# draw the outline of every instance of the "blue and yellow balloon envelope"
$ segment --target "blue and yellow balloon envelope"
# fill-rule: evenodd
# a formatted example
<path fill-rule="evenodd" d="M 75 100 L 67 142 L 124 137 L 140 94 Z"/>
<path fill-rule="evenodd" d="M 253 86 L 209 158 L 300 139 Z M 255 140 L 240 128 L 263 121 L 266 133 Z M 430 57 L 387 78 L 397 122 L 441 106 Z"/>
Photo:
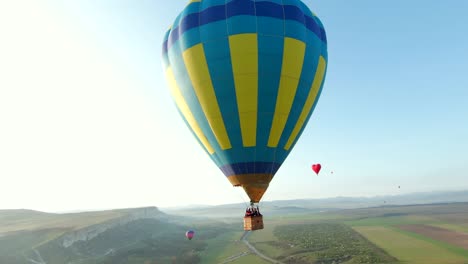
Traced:
<path fill-rule="evenodd" d="M 325 31 L 319 19 L 300 0 L 204 0 L 190 2 L 177 18 L 165 36 L 162 53 L 167 79 L 179 112 L 199 143 L 234 186 L 242 186 L 252 202 L 259 202 L 273 177 L 294 146 L 306 125 L 320 96 L 324 81 L 327 65 L 327 43 Z"/>

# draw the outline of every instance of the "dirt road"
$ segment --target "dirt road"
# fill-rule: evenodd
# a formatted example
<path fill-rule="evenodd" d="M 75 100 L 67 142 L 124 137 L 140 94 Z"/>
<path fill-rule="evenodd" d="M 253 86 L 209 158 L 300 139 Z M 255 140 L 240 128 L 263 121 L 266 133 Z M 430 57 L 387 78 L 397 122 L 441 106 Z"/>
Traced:
<path fill-rule="evenodd" d="M 251 245 L 247 239 L 247 238 L 251 233 L 251 231 L 245 231 L 242 237 L 241 236 L 241 241 L 245 244 L 246 244 L 249 249 L 255 254 L 261 258 L 271 263 L 278 264 L 284 264 L 284 263 L 277 260 L 271 258 L 265 255 L 260 252 L 252 245 Z"/>

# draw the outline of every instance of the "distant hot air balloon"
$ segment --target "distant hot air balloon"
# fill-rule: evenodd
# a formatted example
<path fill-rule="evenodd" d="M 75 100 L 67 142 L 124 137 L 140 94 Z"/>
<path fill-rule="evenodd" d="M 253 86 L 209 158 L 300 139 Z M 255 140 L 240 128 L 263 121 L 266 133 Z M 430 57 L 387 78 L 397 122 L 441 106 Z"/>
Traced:
<path fill-rule="evenodd" d="M 318 175 L 321 169 L 321 164 L 313 164 L 312 166 L 312 170 Z"/>
<path fill-rule="evenodd" d="M 166 76 L 176 105 L 184 121 L 205 151 L 224 174 L 233 186 L 242 186 L 249 197 L 252 205 L 259 202 L 267 189 L 270 182 L 300 137 L 316 105 L 322 91 L 327 65 L 327 42 L 324 27 L 318 18 L 299 0 L 264 0 L 260 1 L 246 0 L 204 0 L 190 2 L 175 20 L 165 37 L 162 52 Z"/>
<path fill-rule="evenodd" d="M 187 231 L 185 235 L 186 235 L 186 236 L 189 240 L 193 240 L 192 239 L 194 236 L 194 231 L 192 230 L 188 230 L 190 231 Z"/>

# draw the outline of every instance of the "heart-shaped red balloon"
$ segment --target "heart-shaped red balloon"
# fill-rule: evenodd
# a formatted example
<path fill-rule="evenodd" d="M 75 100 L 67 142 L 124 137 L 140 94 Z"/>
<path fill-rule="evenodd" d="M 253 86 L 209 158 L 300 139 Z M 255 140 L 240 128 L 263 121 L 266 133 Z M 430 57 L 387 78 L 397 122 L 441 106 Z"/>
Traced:
<path fill-rule="evenodd" d="M 314 164 L 312 165 L 312 169 L 318 176 L 318 174 L 321 169 L 321 164 Z"/>

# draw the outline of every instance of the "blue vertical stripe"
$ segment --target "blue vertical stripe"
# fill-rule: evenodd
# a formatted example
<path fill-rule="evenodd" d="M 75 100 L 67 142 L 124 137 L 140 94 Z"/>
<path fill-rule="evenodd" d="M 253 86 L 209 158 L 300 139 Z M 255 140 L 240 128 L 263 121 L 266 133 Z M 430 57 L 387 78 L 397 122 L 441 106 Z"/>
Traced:
<path fill-rule="evenodd" d="M 218 100 L 221 113 L 233 148 L 242 148 L 242 142 L 239 117 L 237 103 L 233 98 L 236 98 L 232 68 L 229 46 L 229 42 L 227 38 L 225 38 L 217 41 L 204 43 L 205 53 L 207 60 L 209 71 L 212 78 L 212 83 Z"/>
<path fill-rule="evenodd" d="M 257 133 L 257 146 L 267 146 L 269 136 L 269 132 L 272 125 L 273 117 L 275 111 L 276 101 L 280 81 L 282 66 L 284 39 L 283 37 L 263 36 L 259 36 L 258 39 L 260 53 L 259 54 L 259 98 L 263 98 L 258 103 L 258 109 L 259 115 Z"/>
<path fill-rule="evenodd" d="M 320 42 L 315 45 L 307 45 L 305 54 L 304 61 L 298 88 L 295 96 L 291 112 L 280 140 L 279 145 L 281 147 L 285 146 L 287 141 L 292 133 L 301 113 L 306 101 L 307 97 L 309 93 L 312 88 L 312 84 L 317 70 L 319 58 L 320 55 L 317 51 L 317 46 L 320 47 Z M 318 101 L 318 96 L 313 104 Z"/>
<path fill-rule="evenodd" d="M 317 96 L 312 108 L 306 119 L 305 124 L 301 129 L 296 138 L 296 139 L 291 146 L 290 150 L 291 149 L 292 150 L 302 134 L 304 130 L 307 126 L 308 122 L 311 117 L 320 98 L 321 94 L 326 78 L 326 70 L 325 68 L 325 73 L 323 79 L 323 81 L 319 90 L 317 94 Z M 327 62 L 327 58 L 325 54 L 322 54 L 322 55 L 325 59 Z M 328 66 L 328 62 L 326 66 L 327 68 Z M 281 147 L 285 145 L 280 146 Z"/>
<path fill-rule="evenodd" d="M 192 84 L 183 60 L 182 52 L 177 44 L 170 49 L 169 54 L 169 59 L 175 78 L 183 96 L 196 120 L 198 121 L 200 127 L 207 139 L 214 149 L 215 151 L 214 155 L 221 152 L 221 149 L 209 125 L 209 124 L 196 95 Z M 219 163 L 224 164 L 228 162 L 221 154 L 217 159 Z"/>

